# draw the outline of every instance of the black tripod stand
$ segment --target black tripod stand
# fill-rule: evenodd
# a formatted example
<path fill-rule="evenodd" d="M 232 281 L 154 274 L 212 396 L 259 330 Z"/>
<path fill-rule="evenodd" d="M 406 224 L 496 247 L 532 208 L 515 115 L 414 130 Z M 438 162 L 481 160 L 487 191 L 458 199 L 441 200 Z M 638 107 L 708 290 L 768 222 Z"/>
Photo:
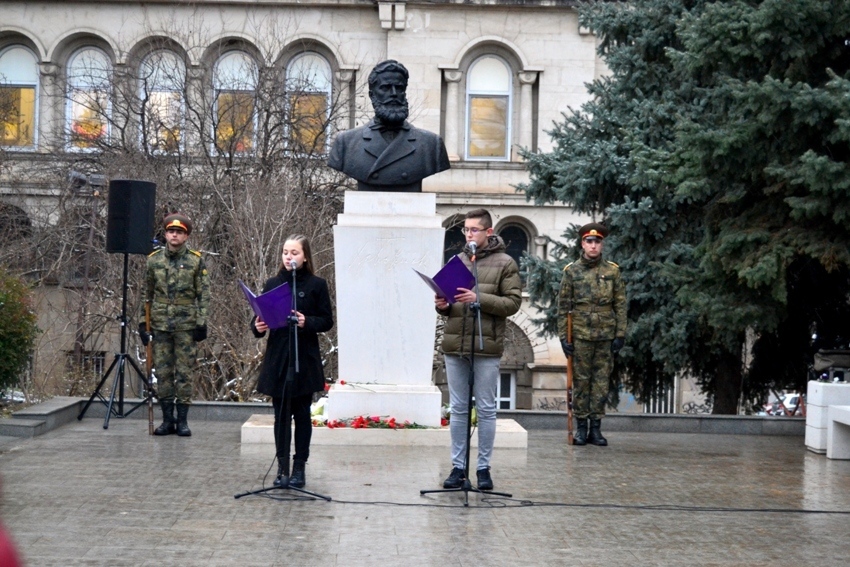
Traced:
<path fill-rule="evenodd" d="M 310 497 L 331 501 L 330 497 L 290 485 L 290 449 L 292 434 L 291 401 L 294 389 L 294 376 L 299 373 L 298 344 L 297 330 L 298 326 L 297 303 L 296 266 L 293 261 L 291 272 L 292 278 L 291 286 L 292 293 L 290 315 L 288 319 L 289 337 L 289 362 L 283 390 L 283 415 L 275 415 L 275 431 L 276 451 L 279 435 L 283 435 L 283 443 L 286 453 L 286 457 L 282 464 L 282 473 L 272 486 L 236 494 L 233 498 L 238 499 L 245 496 L 269 492 L 275 490 L 290 490 Z M 296 495 L 294 499 L 303 499 Z"/>
<path fill-rule="evenodd" d="M 483 351 L 483 336 L 481 326 L 481 310 L 477 268 L 474 251 L 470 259 L 473 267 L 474 287 L 476 294 L 476 301 L 469 305 L 473 315 L 473 320 L 470 338 L 467 415 L 466 441 L 464 467 L 464 479 L 462 485 L 456 488 L 432 489 L 426 489 L 420 490 L 420 495 L 433 493 L 464 492 L 464 506 L 469 506 L 469 492 L 476 492 L 482 494 L 495 495 L 511 498 L 511 494 L 492 491 L 483 491 L 471 485 L 469 470 L 471 447 L 473 401 L 475 378 L 475 353 L 476 323 L 478 332 L 479 349 Z"/>
<path fill-rule="evenodd" d="M 78 420 L 82 420 L 94 399 L 97 398 L 108 407 L 102 428 L 108 429 L 111 416 L 123 418 L 129 415 L 143 405 L 152 403 L 154 395 L 151 383 L 132 357 L 126 353 L 127 323 L 128 253 L 124 252 L 122 309 L 121 314 L 118 318 L 121 324 L 120 352 L 115 354 L 113 361 L 104 374 L 101 380 L 78 416 Z M 132 406 L 128 411 L 124 412 L 124 390 L 126 366 L 128 362 L 135 371 L 144 387 L 144 399 Z M 101 389 L 114 369 L 116 370 L 108 399 L 101 394 Z M 118 396 L 117 410 L 115 406 L 116 392 Z"/>

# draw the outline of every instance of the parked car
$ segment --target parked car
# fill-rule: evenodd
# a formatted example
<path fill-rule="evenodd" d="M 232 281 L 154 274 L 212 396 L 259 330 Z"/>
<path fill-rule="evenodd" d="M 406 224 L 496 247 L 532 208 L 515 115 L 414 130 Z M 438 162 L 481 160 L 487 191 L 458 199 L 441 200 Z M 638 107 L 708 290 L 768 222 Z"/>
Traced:
<path fill-rule="evenodd" d="M 776 400 L 763 406 L 764 414 L 776 416 L 799 416 L 804 415 L 805 400 L 805 396 L 797 393 L 788 393 L 782 395 Z"/>
<path fill-rule="evenodd" d="M 22 392 L 14 390 L 0 390 L 0 405 L 8 405 L 22 403 L 26 401 L 25 397 Z"/>

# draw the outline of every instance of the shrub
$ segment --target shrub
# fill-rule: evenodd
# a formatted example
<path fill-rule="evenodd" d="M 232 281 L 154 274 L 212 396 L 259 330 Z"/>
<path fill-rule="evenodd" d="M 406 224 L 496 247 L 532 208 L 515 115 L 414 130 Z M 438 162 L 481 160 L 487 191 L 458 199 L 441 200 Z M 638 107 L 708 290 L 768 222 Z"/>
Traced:
<path fill-rule="evenodd" d="M 36 316 L 31 306 L 31 293 L 24 282 L 0 268 L 0 391 L 17 385 L 21 374 L 28 364 L 38 330 L 36 323 Z"/>

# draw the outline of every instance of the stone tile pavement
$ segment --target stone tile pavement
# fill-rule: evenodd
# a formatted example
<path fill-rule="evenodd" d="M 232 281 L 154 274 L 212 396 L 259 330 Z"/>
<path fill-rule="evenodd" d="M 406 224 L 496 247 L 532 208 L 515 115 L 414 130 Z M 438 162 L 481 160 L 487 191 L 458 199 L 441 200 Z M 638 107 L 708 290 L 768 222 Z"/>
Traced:
<path fill-rule="evenodd" d="M 289 491 L 235 499 L 237 493 L 261 486 L 272 461 L 272 447 L 240 445 L 240 422 L 191 421 L 193 438 L 148 437 L 146 421 L 113 419 L 105 431 L 99 418 L 86 418 L 32 439 L 0 438 L 0 516 L 29 566 L 324 566 L 497 566 L 501 565 L 660 566 L 839 566 L 850 562 L 850 461 L 833 461 L 806 451 L 801 437 L 611 432 L 609 448 L 565 446 L 565 432 L 530 430 L 528 449 L 497 449 L 492 465 L 496 490 L 514 493 L 512 501 L 470 493 L 466 508 L 463 493 L 420 495 L 420 489 L 437 488 L 448 472 L 448 447 L 315 446 L 308 467 L 308 489 L 330 496 L 334 501 L 293 500 Z"/>

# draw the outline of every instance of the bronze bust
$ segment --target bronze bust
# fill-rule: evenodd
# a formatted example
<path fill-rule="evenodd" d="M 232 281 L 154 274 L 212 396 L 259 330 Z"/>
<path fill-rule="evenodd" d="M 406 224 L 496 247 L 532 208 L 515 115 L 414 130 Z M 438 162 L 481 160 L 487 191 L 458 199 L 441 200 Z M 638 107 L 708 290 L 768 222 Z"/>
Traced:
<path fill-rule="evenodd" d="M 375 66 L 368 78 L 369 94 L 375 113 L 374 118 L 366 125 L 340 133 L 334 141 L 328 162 L 329 166 L 357 180 L 359 191 L 421 192 L 421 179 L 450 168 L 447 152 L 440 136 L 431 132 L 413 127 L 407 120 L 408 110 L 406 91 L 409 75 L 407 69 L 395 60 L 387 60 Z"/>

